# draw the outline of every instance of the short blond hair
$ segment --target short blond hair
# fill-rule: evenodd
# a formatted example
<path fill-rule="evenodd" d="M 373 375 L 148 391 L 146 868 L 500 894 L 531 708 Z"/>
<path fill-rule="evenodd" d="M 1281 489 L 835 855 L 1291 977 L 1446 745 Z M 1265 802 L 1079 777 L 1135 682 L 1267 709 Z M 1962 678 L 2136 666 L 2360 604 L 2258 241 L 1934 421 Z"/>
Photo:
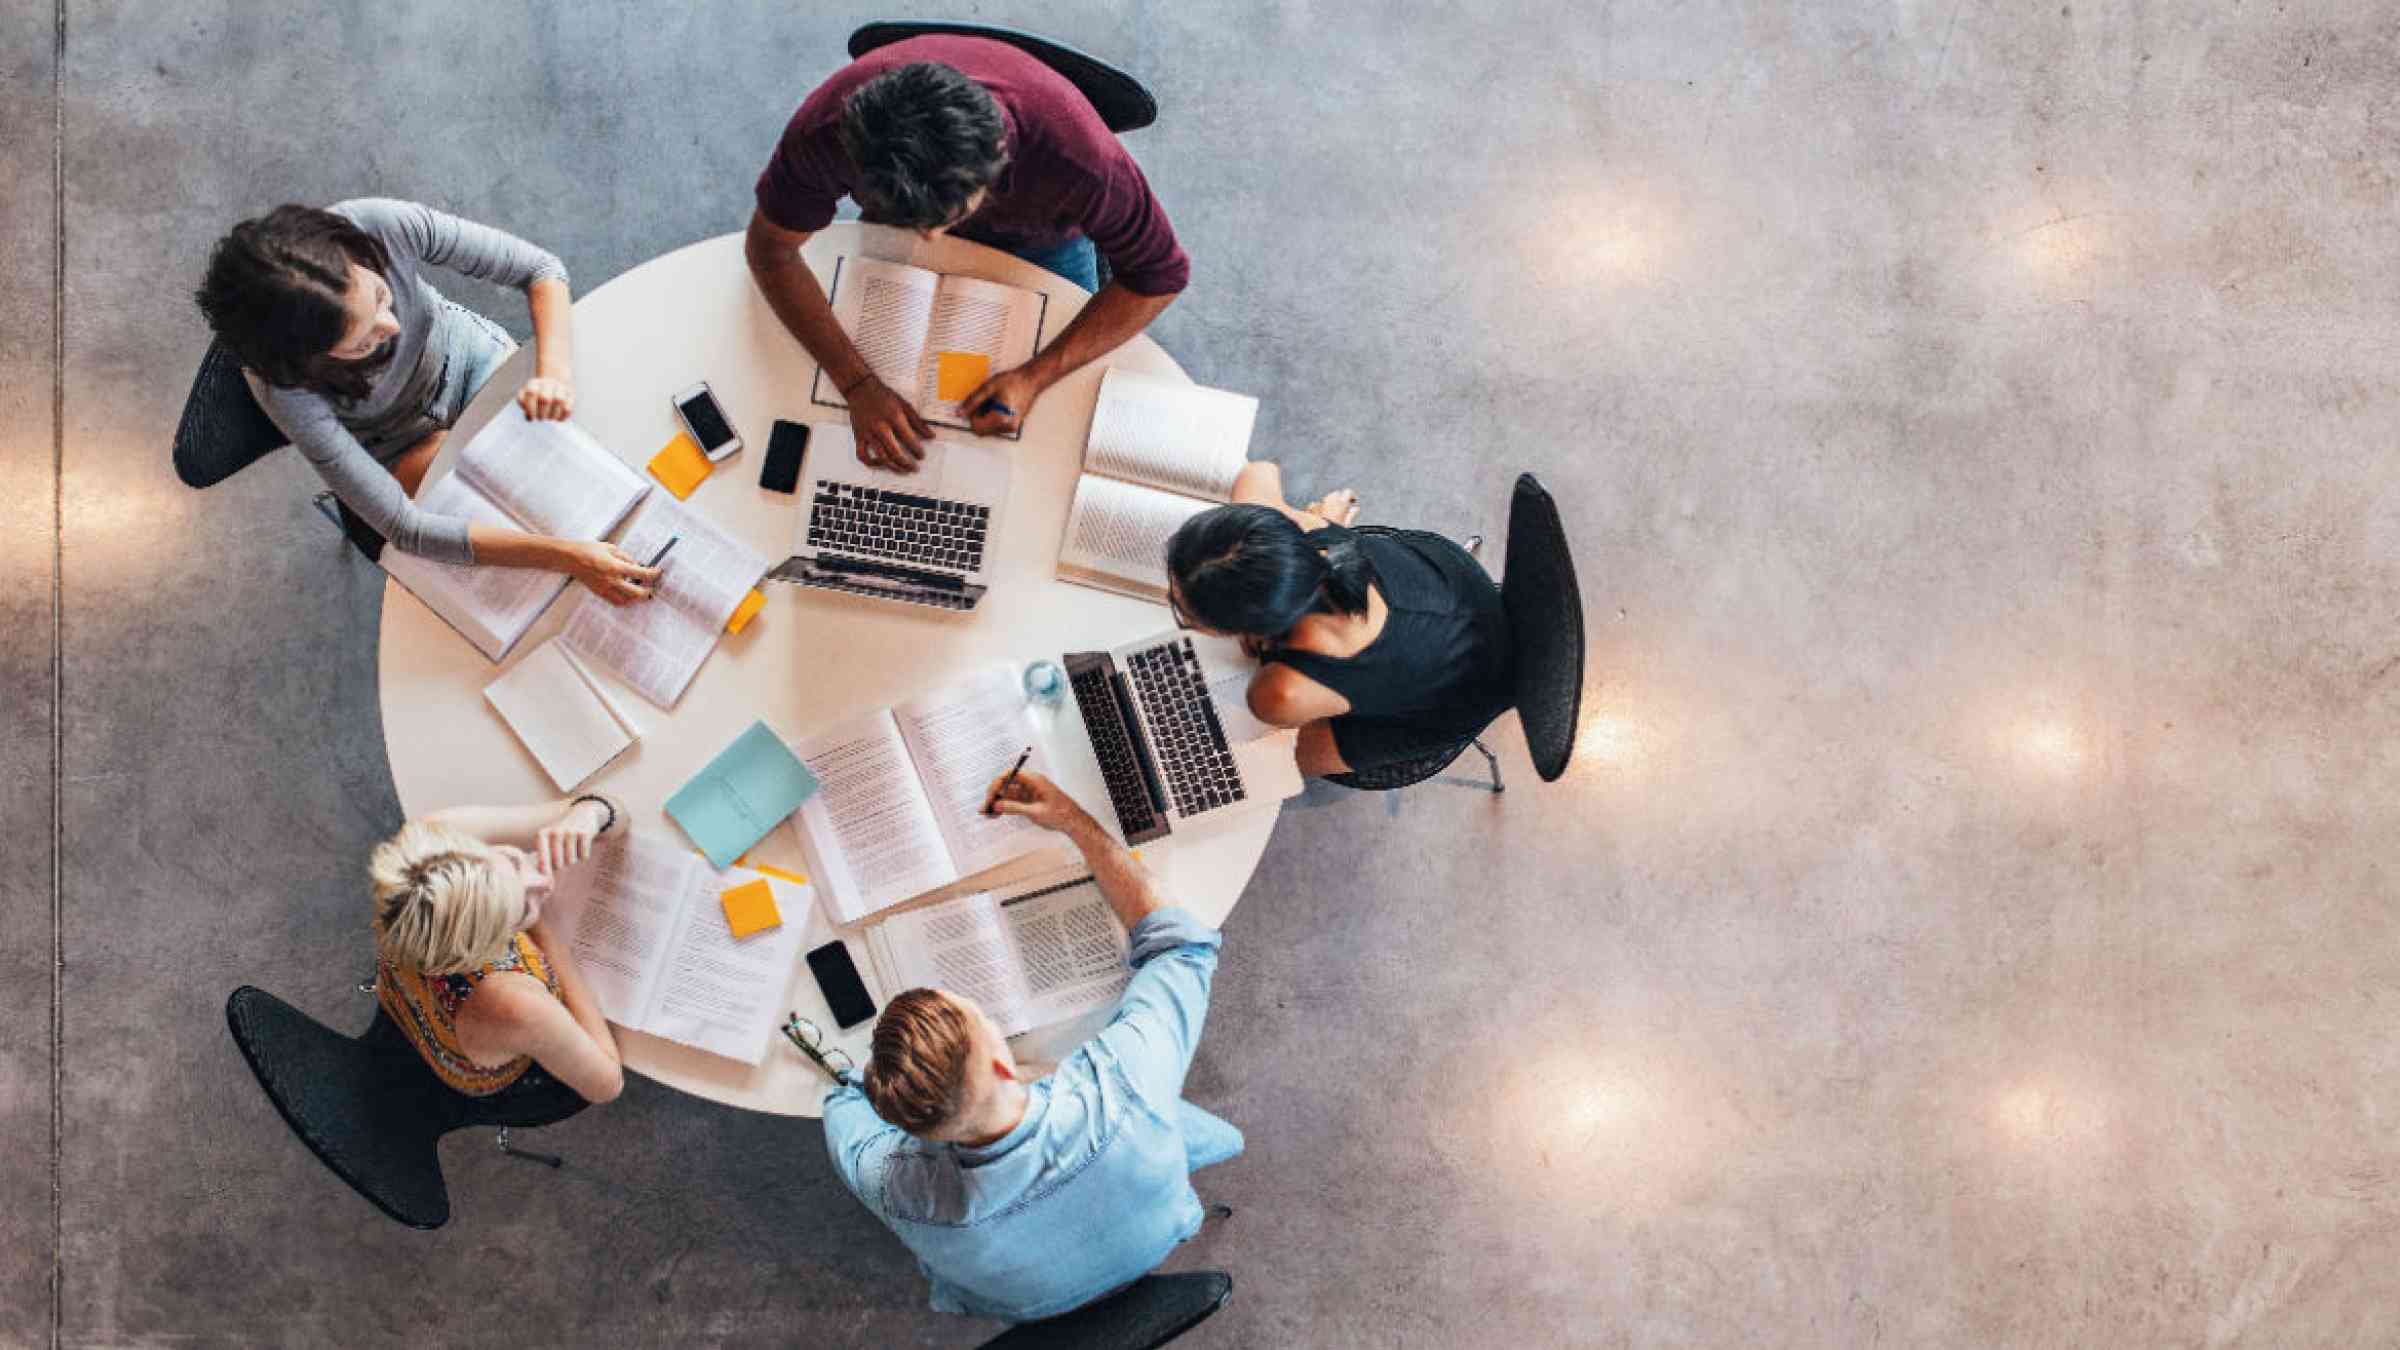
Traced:
<path fill-rule="evenodd" d="M 526 906 L 522 882 L 514 873 L 496 866 L 492 848 L 484 843 L 438 825 L 412 821 L 374 850 L 368 866 L 375 909 L 372 923 L 381 953 L 398 964 L 433 976 L 471 971 L 502 958 L 522 923 Z"/>

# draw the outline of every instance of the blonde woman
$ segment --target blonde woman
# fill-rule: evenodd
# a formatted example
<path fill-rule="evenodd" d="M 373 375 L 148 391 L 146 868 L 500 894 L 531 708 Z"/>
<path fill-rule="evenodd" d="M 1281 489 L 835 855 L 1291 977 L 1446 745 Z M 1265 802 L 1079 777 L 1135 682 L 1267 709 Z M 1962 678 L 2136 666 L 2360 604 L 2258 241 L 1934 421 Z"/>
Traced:
<path fill-rule="evenodd" d="M 454 808 L 409 823 L 374 851 L 370 864 L 378 953 L 377 995 L 387 1016 L 448 1086 L 469 1096 L 533 1095 L 562 1085 L 590 1103 L 609 1102 L 623 1089 L 622 1065 L 613 1033 L 568 950 L 547 940 L 542 914 L 557 875 L 586 862 L 598 836 L 621 827 L 622 810 L 606 797 L 587 795 L 541 806 Z"/>

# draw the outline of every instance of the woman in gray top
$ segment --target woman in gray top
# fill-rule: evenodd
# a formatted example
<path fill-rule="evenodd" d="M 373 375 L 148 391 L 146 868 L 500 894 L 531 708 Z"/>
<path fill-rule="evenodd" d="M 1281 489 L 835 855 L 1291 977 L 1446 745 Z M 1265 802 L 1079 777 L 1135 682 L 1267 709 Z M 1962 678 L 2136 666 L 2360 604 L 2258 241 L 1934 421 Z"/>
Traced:
<path fill-rule="evenodd" d="M 565 419 L 572 414 L 570 295 L 564 266 L 555 255 L 501 231 L 402 200 L 358 199 L 325 210 L 290 204 L 238 225 L 215 247 L 196 299 L 217 336 L 238 358 L 261 406 L 355 515 L 393 546 L 440 562 L 538 568 L 569 573 L 605 599 L 621 604 L 647 598 L 658 573 L 607 543 L 534 535 L 501 525 L 423 512 L 411 500 L 452 424 L 515 345 L 496 324 L 443 298 L 421 274 L 427 263 L 526 291 L 532 318 L 537 367 L 516 398 L 528 418 Z"/>

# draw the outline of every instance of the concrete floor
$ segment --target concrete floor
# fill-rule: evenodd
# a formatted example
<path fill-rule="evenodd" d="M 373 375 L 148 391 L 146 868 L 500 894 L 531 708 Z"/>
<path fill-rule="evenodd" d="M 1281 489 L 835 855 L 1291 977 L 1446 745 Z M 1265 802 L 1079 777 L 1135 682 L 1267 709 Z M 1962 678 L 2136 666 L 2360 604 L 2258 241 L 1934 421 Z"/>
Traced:
<path fill-rule="evenodd" d="M 1373 520 L 1498 534 L 1513 473 L 1542 472 L 1572 523 L 1591 627 L 1591 714 L 1568 781 L 1534 784 L 1513 724 L 1498 735 L 1517 787 L 1502 799 L 1431 785 L 1386 799 L 1318 789 L 1288 812 L 1229 937 L 1192 1096 L 1246 1128 L 1251 1152 L 1203 1182 L 1240 1211 L 1176 1259 L 1236 1273 L 1234 1301 L 1189 1343 L 1244 1347 L 2369 1345 L 2400 1342 L 2400 940 L 2387 861 L 2400 794 L 2400 492 L 2395 491 L 2400 16 L 2379 0 L 1393 5 L 994 1 L 969 12 L 1050 32 L 1124 63 L 1157 89 L 1163 120 L 1131 139 L 1197 261 L 1196 284 L 1156 331 L 1197 378 L 1264 396 L 1258 440 L 1308 493 L 1355 483 Z M 377 1218 L 292 1142 L 239 1063 L 219 1014 L 229 988 L 255 981 L 344 1026 L 364 1023 L 364 852 L 397 822 L 373 683 L 378 583 L 305 508 L 308 471 L 282 456 L 203 496 L 171 478 L 166 446 L 205 333 L 187 296 L 212 238 L 275 201 L 406 194 L 513 228 L 562 252 L 582 288 L 746 218 L 751 180 L 783 119 L 876 5 L 89 3 L 36 1 L 0 7 L 0 570 L 0 1105 L 0 1341 L 79 1345 L 974 1344 L 990 1327 L 929 1314 L 905 1253 L 839 1190 L 813 1124 L 742 1115 L 643 1084 L 548 1135 L 576 1164 L 555 1176 L 453 1139 L 454 1224 L 421 1236 Z M 525 332 L 523 306 L 463 284 L 452 291 Z M 64 946 L 62 1043 L 52 1044 L 53 937 Z"/>

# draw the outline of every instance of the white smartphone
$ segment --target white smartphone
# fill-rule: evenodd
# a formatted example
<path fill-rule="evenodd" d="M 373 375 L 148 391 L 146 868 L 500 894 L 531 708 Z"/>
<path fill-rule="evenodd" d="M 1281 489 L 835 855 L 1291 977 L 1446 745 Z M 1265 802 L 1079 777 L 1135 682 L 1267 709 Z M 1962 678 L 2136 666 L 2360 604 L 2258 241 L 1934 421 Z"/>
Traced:
<path fill-rule="evenodd" d="M 711 462 L 721 461 L 740 451 L 743 444 L 707 383 L 703 380 L 674 396 L 673 405 L 676 417 Z"/>

